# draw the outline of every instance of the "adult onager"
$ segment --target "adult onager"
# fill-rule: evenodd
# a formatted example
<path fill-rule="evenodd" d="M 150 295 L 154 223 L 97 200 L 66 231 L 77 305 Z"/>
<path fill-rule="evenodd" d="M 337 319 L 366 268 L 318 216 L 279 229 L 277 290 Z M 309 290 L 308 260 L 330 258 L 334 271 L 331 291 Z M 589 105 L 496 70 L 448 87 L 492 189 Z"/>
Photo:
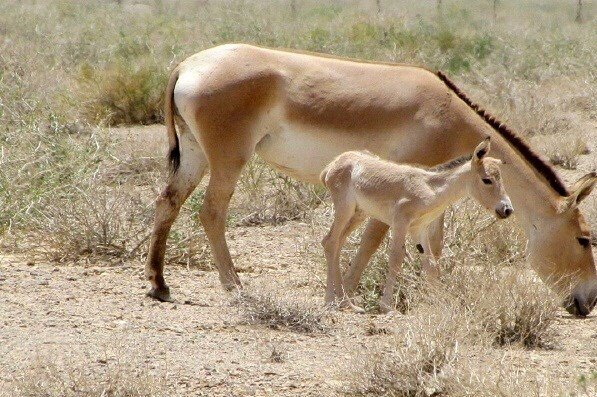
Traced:
<path fill-rule="evenodd" d="M 498 218 L 507 218 L 514 211 L 502 183 L 499 166 L 503 161 L 486 156 L 490 149 L 489 138 L 477 145 L 472 155 L 462 157 L 429 169 L 420 168 L 412 165 L 392 163 L 364 151 L 352 151 L 341 154 L 326 167 L 319 178 L 330 192 L 334 207 L 334 218 L 331 228 L 322 241 L 325 251 L 328 272 L 325 302 L 328 306 L 336 303 L 357 311 L 363 310 L 354 306 L 344 290 L 339 262 L 340 252 L 347 237 L 368 216 L 389 225 L 392 231 L 388 272 L 380 306 L 383 312 L 391 311 L 394 291 L 398 274 L 404 258 L 405 240 L 407 233 L 417 237 L 422 245 L 422 253 L 428 258 L 422 270 L 433 277 L 437 277 L 437 269 L 428 238 L 420 238 L 422 232 L 450 205 L 465 196 L 471 196 L 482 206 L 488 210 L 494 210 Z"/>
<path fill-rule="evenodd" d="M 181 206 L 209 167 L 210 177 L 200 215 L 223 286 L 228 289 L 240 285 L 225 238 L 225 220 L 230 198 L 243 167 L 255 152 L 267 162 L 285 174 L 307 182 L 319 183 L 319 174 L 332 159 L 347 150 L 367 150 L 387 160 L 432 166 L 469 153 L 481 139 L 491 135 L 494 156 L 510 164 L 503 171 L 504 182 L 528 239 L 528 259 L 541 278 L 564 297 L 568 311 L 580 315 L 589 314 L 597 299 L 597 273 L 590 245 L 589 229 L 577 206 L 589 193 L 595 183 L 595 175 L 585 177 L 569 192 L 551 167 L 531 150 L 519 137 L 475 105 L 443 75 L 415 66 L 361 62 L 345 59 L 269 49 L 240 44 L 215 47 L 193 55 L 178 65 L 171 74 L 165 98 L 165 116 L 170 148 L 171 174 L 166 187 L 157 199 L 155 221 L 145 273 L 152 286 L 149 295 L 162 300 L 171 299 L 163 275 L 163 264 L 167 236 Z M 360 248 L 345 277 L 348 290 L 356 288 L 365 265 L 382 240 L 388 227 L 373 219 L 366 228 Z M 441 214 L 426 232 L 433 252 L 439 257 L 442 248 L 443 218 Z"/>

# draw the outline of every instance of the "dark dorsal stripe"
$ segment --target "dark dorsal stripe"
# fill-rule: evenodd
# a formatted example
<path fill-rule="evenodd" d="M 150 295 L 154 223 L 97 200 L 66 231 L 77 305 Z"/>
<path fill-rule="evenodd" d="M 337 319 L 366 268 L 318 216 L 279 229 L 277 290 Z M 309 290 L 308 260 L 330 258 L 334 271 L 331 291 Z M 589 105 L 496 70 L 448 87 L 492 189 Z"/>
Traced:
<path fill-rule="evenodd" d="M 566 187 L 554 170 L 543 158 L 533 151 L 523 139 L 512 130 L 492 116 L 478 105 L 474 103 L 442 72 L 438 70 L 437 76 L 462 100 L 472 109 L 488 124 L 506 140 L 538 173 L 544 177 L 552 188 L 561 196 L 568 196 L 569 193 Z"/>

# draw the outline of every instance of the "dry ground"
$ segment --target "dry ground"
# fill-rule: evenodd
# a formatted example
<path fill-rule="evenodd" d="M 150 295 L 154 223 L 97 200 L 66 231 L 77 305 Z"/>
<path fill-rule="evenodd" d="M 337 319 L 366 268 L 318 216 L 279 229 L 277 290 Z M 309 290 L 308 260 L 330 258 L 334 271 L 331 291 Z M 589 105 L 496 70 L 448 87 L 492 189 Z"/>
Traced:
<path fill-rule="evenodd" d="M 362 315 L 343 313 L 334 315 L 328 332 L 304 334 L 247 324 L 230 296 L 220 289 L 216 272 L 208 268 L 167 266 L 167 277 L 176 299 L 176 303 L 158 303 L 143 296 L 147 286 L 142 273 L 143 264 L 137 260 L 106 263 L 59 265 L 24 254 L 0 257 L 0 394 L 12 395 L 22 376 L 40 376 L 32 367 L 51 363 L 65 373 L 81 371 L 85 374 L 100 374 L 116 369 L 140 376 L 140 383 L 154 377 L 168 395 L 245 396 L 331 396 L 343 387 L 343 372 L 349 370 L 355 356 L 386 339 L 388 343 L 411 320 L 408 315 Z M 289 222 L 279 226 L 243 227 L 229 228 L 229 239 L 237 267 L 245 284 L 252 290 L 267 288 L 281 297 L 290 294 L 315 305 L 322 304 L 323 267 L 305 260 L 305 250 L 318 250 L 322 228 L 300 222 Z M 579 377 L 597 370 L 597 318 L 595 314 L 585 319 L 574 319 L 561 310 L 556 322 L 557 341 L 553 350 L 525 350 L 517 347 L 493 349 L 485 365 L 503 368 L 504 361 L 512 371 L 508 376 L 521 376 L 525 381 L 575 385 Z M 163 137 L 162 127 L 111 130 L 123 138 L 123 154 L 142 131 L 149 148 L 136 155 L 142 156 L 159 147 Z M 597 148 L 593 147 L 593 154 L 582 158 L 580 168 L 591 167 Z M 371 323 L 390 332 L 370 336 Z"/>
<path fill-rule="evenodd" d="M 216 395 L 323 396 L 332 395 L 340 385 L 339 369 L 346 368 L 356 347 L 364 349 L 387 335 L 366 336 L 367 325 L 372 322 L 399 330 L 401 323 L 410 321 L 408 316 L 340 314 L 329 334 L 303 335 L 284 330 L 271 330 L 260 325 L 246 325 L 226 294 L 221 291 L 215 272 L 172 267 L 166 273 L 176 297 L 177 303 L 157 303 L 142 295 L 147 287 L 142 275 L 142 263 L 134 262 L 113 266 L 55 266 L 49 263 L 27 262 L 27 258 L 3 257 L 1 267 L 0 296 L 2 315 L 0 334 L 0 360 L 2 389 L 10 395 L 10 382 L 37 361 L 49 360 L 68 363 L 66 368 L 81 367 L 87 372 L 104 371 L 107 366 L 130 362 L 147 374 L 164 380 L 172 392 L 183 395 Z M 322 274 L 321 269 L 311 269 L 295 260 L 300 256 L 295 241 L 299 236 L 310 233 L 309 225 L 290 223 L 280 227 L 236 228 L 231 233 L 237 265 L 244 270 L 242 277 L 246 284 L 276 284 L 280 293 L 290 290 L 312 301 L 321 303 L 321 294 L 304 285 Z M 510 359 L 514 368 L 539 379 L 555 379 L 559 382 L 575 382 L 579 375 L 589 373 L 597 368 L 597 317 L 593 315 L 583 320 L 573 319 L 562 312 L 557 321 L 558 345 L 554 351 L 528 351 L 515 348 L 495 351 L 495 360 Z M 283 363 L 276 363 L 271 360 L 273 348 L 283 353 Z"/>

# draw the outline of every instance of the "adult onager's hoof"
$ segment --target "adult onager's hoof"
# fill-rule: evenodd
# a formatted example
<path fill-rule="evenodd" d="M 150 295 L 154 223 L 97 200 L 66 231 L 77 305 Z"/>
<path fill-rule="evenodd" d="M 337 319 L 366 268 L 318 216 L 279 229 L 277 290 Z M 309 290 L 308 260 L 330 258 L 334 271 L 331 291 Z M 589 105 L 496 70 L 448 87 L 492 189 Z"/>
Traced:
<path fill-rule="evenodd" d="M 233 292 L 237 291 L 242 290 L 242 284 L 236 272 L 232 272 L 227 274 L 220 274 L 219 277 L 220 283 L 223 289 L 228 292 Z"/>
<path fill-rule="evenodd" d="M 171 298 L 170 291 L 169 287 L 165 286 L 167 287 L 157 288 L 152 288 L 145 294 L 148 296 L 162 302 L 173 302 L 173 299 Z"/>

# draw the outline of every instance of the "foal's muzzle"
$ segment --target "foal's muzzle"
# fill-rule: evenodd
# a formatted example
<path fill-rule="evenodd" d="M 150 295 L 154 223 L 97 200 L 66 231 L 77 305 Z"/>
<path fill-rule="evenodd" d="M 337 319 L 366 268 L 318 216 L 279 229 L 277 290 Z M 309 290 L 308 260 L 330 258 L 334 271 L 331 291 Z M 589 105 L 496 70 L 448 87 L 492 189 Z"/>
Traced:
<path fill-rule="evenodd" d="M 504 206 L 495 210 L 496 213 L 499 218 L 502 219 L 508 218 L 513 212 L 513 208 L 510 206 Z"/>

